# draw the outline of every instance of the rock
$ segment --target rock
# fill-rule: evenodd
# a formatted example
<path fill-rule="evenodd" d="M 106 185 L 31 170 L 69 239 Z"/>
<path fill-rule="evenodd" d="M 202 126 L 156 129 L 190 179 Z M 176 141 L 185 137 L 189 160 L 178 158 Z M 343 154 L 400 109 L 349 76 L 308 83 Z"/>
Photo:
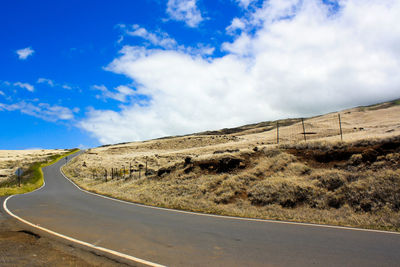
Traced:
<path fill-rule="evenodd" d="M 187 156 L 185 159 L 185 166 L 191 163 L 192 159 L 191 157 Z"/>

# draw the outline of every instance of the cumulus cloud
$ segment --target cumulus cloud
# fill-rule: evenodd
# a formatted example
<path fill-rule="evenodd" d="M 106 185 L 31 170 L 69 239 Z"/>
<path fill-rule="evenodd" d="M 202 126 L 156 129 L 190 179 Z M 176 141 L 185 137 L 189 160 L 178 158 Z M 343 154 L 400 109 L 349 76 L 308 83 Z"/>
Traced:
<path fill-rule="evenodd" d="M 203 18 L 200 11 L 197 6 L 196 0 L 168 0 L 167 7 L 167 13 L 170 17 L 171 19 L 179 21 L 183 21 L 190 27 L 197 27 L 203 20 Z"/>
<path fill-rule="evenodd" d="M 339 9 L 333 12 L 330 7 L 317 0 L 289 1 L 269 0 L 253 12 L 240 19 L 251 29 L 243 31 L 231 42 L 223 43 L 222 48 L 227 54 L 213 59 L 196 56 L 180 50 L 165 50 L 126 46 L 121 51 L 121 55 L 109 64 L 107 70 L 130 77 L 137 85 L 137 93 L 149 97 L 145 106 L 134 102 L 125 104 L 119 111 L 90 109 L 86 119 L 80 122 L 80 126 L 93 134 L 102 143 L 112 143 L 125 141 L 149 139 L 162 136 L 188 133 L 286 117 L 314 115 L 357 105 L 374 103 L 399 97 L 400 77 L 400 2 L 393 0 L 357 0 L 341 1 Z"/>
<path fill-rule="evenodd" d="M 112 91 L 108 90 L 106 86 L 102 85 L 95 85 L 94 84 L 93 89 L 101 91 L 101 94 L 96 96 L 98 98 L 106 99 L 110 98 L 121 102 L 126 102 L 128 97 L 134 95 L 135 91 L 127 86 L 120 86 L 116 87 L 114 91 Z"/>
<path fill-rule="evenodd" d="M 31 47 L 27 47 L 27 48 L 20 49 L 16 51 L 17 55 L 18 55 L 19 59 L 24 60 L 25 60 L 35 52 Z"/>
<path fill-rule="evenodd" d="M 13 85 L 17 87 L 23 88 L 31 92 L 35 91 L 34 90 L 34 86 L 28 83 L 17 82 L 16 81 Z"/>
<path fill-rule="evenodd" d="M 240 30 L 244 30 L 246 26 L 245 22 L 238 18 L 234 18 L 231 23 L 226 29 L 226 30 L 229 34 L 233 34 L 235 31 Z"/>
<path fill-rule="evenodd" d="M 72 120 L 74 117 L 74 112 L 78 112 L 79 109 L 72 110 L 66 107 L 61 106 L 57 105 L 52 105 L 45 103 L 40 103 L 36 105 L 24 101 L 20 101 L 22 102 L 11 104 L 6 104 L 0 103 L 0 111 L 15 111 L 19 110 L 21 113 L 25 114 L 42 119 L 46 121 L 55 122 L 61 120 Z"/>

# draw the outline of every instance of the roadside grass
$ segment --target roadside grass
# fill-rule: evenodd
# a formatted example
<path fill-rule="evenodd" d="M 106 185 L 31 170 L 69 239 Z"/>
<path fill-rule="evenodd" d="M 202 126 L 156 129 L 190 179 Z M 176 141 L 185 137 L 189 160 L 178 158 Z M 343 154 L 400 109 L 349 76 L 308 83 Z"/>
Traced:
<path fill-rule="evenodd" d="M 214 214 L 349 226 L 387 230 L 400 231 L 400 111 L 399 100 L 368 107 L 340 111 L 343 142 L 340 138 L 338 116 L 332 113 L 311 118 L 305 120 L 306 131 L 314 133 L 304 142 L 302 133 L 303 127 L 299 120 L 289 120 L 287 126 L 279 122 L 279 144 L 278 146 L 276 124 L 269 122 L 184 136 L 171 137 L 140 142 L 124 143 L 94 148 L 75 158 L 63 169 L 65 174 L 86 190 L 133 202 L 156 206 Z M 130 178 L 129 167 L 136 169 Z M 110 180 L 112 168 L 114 180 Z M 105 174 L 109 177 L 105 183 Z M 142 171 L 139 179 L 140 165 Z"/>
<path fill-rule="evenodd" d="M 17 194 L 22 194 L 30 192 L 42 186 L 44 181 L 42 169 L 43 168 L 52 164 L 53 164 L 61 159 L 74 153 L 80 150 L 78 149 L 72 149 L 67 153 L 59 155 L 55 155 L 49 156 L 46 160 L 42 161 L 36 162 L 31 163 L 27 169 L 25 170 L 21 179 L 21 186 L 19 186 L 17 178 L 4 181 L 4 182 L 0 183 L 0 196 L 5 196 Z"/>
<path fill-rule="evenodd" d="M 86 190 L 133 202 L 162 207 L 206 213 L 244 217 L 327 224 L 385 230 L 400 231 L 400 172 L 399 168 L 400 156 L 400 136 L 384 139 L 363 140 L 349 143 L 337 142 L 313 142 L 262 148 L 257 150 L 247 150 L 231 153 L 220 153 L 195 157 L 185 163 L 184 156 L 169 162 L 159 157 L 165 164 L 159 167 L 163 172 L 153 170 L 149 175 L 138 178 L 136 173 L 132 179 L 117 178 L 104 182 L 104 166 L 95 168 L 82 163 L 90 157 L 96 157 L 97 161 L 101 161 L 99 155 L 93 151 L 75 158 L 63 169 L 65 174 Z"/>

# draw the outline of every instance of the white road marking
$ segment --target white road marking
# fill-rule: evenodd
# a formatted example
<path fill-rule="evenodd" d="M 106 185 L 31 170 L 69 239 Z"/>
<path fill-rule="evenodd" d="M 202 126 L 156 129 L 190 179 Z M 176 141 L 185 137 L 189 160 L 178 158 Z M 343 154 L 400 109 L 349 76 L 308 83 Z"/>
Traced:
<path fill-rule="evenodd" d="M 379 233 L 400 235 L 400 232 L 395 232 L 376 230 L 347 227 L 327 225 L 304 223 L 281 221 L 263 219 L 245 218 L 228 216 L 208 214 L 193 212 L 157 207 L 134 203 L 113 198 L 90 192 L 81 188 L 65 175 L 61 169 L 65 164 L 60 167 L 61 174 L 72 184 L 81 191 L 95 196 L 125 204 L 148 208 L 192 215 L 212 217 L 224 219 L 247 221 L 263 222 L 283 224 L 328 228 L 343 230 L 347 230 L 369 232 Z M 7 207 L 7 201 L 15 195 L 7 197 L 3 204 L 4 210 L 10 215 L 20 221 L 31 226 L 46 232 L 73 242 L 95 249 L 126 259 L 150 266 L 161 267 L 162 265 L 148 261 L 116 251 L 91 244 L 71 237 L 66 236 L 35 224 L 21 218 L 11 212 Z M 45 180 L 43 184 L 40 188 L 25 194 L 29 194 L 39 190 L 45 187 Z"/>
<path fill-rule="evenodd" d="M 7 197 L 3 203 L 3 208 L 9 215 L 22 222 L 33 227 L 46 232 L 53 235 L 81 245 L 117 256 L 134 262 L 154 267 L 166 267 L 163 265 L 159 264 L 142 259 L 129 255 L 113 250 L 102 247 L 83 241 L 64 235 L 38 225 L 36 225 L 18 216 L 13 213 L 8 209 L 7 204 L 8 200 L 16 195 L 12 195 Z M 23 194 L 24 195 L 32 193 L 41 189 L 45 187 L 45 180 L 43 184 L 40 188 L 33 191 Z M 64 177 L 66 176 L 61 172 Z"/>
<path fill-rule="evenodd" d="M 219 215 L 202 213 L 187 211 L 165 208 L 152 206 L 130 202 L 106 196 L 91 192 L 81 188 L 74 182 L 64 174 L 61 168 L 66 164 L 60 167 L 60 171 L 63 176 L 77 188 L 81 191 L 95 196 L 114 201 L 130 205 L 141 207 L 154 209 L 187 214 L 200 216 L 215 217 L 215 218 L 228 219 L 245 221 L 264 222 L 282 224 L 305 226 L 317 227 L 324 228 L 329 228 L 343 230 L 347 230 L 367 232 L 390 234 L 400 235 L 400 232 L 385 231 L 381 230 L 367 229 L 358 228 L 341 226 L 327 225 L 308 223 L 294 222 L 262 219 L 248 218 L 228 216 L 224 215 Z"/>

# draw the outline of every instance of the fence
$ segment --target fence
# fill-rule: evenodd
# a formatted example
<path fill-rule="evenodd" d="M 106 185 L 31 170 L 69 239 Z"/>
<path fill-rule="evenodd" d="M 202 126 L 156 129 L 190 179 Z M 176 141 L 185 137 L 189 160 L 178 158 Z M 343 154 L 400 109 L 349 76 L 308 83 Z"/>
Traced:
<path fill-rule="evenodd" d="M 338 136 L 339 140 L 343 141 L 343 137 L 342 116 L 339 114 L 332 114 L 332 116 L 317 117 L 310 119 L 299 119 L 298 122 L 288 126 L 281 125 L 279 121 L 275 124 L 276 137 L 273 143 L 280 144 L 285 143 L 306 141 L 330 137 Z"/>
<path fill-rule="evenodd" d="M 266 122 L 244 127 L 239 127 L 230 133 L 221 131 L 216 131 L 209 135 L 205 134 L 196 136 L 200 138 L 216 140 L 215 135 L 225 136 L 230 134 L 235 138 L 230 138 L 223 139 L 232 141 L 232 147 L 228 146 L 226 151 L 239 151 L 243 147 L 248 148 L 255 144 L 269 145 L 306 142 L 317 140 L 330 141 L 353 141 L 374 138 L 384 138 L 400 134 L 400 107 L 395 110 L 382 109 L 376 110 L 372 113 L 367 110 L 357 109 L 349 110 L 339 113 L 333 113 L 306 119 L 292 119 L 282 120 L 275 122 Z M 118 164 L 118 168 L 111 168 L 107 170 L 97 171 L 102 173 L 98 176 L 95 169 L 93 173 L 93 178 L 98 178 L 108 180 L 123 180 L 140 178 L 149 174 L 154 174 L 158 168 L 157 175 L 162 175 L 164 164 L 159 162 L 160 158 L 157 154 L 155 159 L 152 157 L 139 159 L 134 166 L 128 162 Z M 248 142 L 235 142 L 241 139 L 246 141 L 246 137 Z M 149 171 L 148 168 L 148 159 L 149 161 Z M 243 131 L 246 131 L 247 137 Z M 215 144 L 221 144 L 216 141 Z M 188 139 L 194 138 L 189 136 Z"/>
<path fill-rule="evenodd" d="M 106 182 L 109 180 L 126 180 L 134 178 L 136 178 L 140 179 L 143 175 L 147 176 L 148 172 L 148 166 L 147 157 L 145 160 L 145 165 L 141 164 L 137 165 L 136 168 L 131 164 L 130 163 L 129 168 L 123 165 L 122 168 L 116 168 L 104 169 L 104 170 L 103 174 L 98 174 L 98 169 L 96 168 L 92 168 L 91 170 L 93 179 L 98 179 L 99 177 L 103 177 Z"/>
<path fill-rule="evenodd" d="M 376 114 L 372 116 L 367 112 L 356 111 L 340 113 L 334 113 L 307 119 L 300 119 L 292 120 L 288 126 L 285 120 L 276 122 L 273 129 L 274 133 L 270 133 L 266 132 L 265 135 L 269 144 L 295 143 L 319 139 L 321 140 L 342 141 L 349 141 L 387 136 L 392 132 L 397 132 L 397 129 L 400 128 L 399 122 L 400 116 L 382 110 L 380 114 Z"/>

